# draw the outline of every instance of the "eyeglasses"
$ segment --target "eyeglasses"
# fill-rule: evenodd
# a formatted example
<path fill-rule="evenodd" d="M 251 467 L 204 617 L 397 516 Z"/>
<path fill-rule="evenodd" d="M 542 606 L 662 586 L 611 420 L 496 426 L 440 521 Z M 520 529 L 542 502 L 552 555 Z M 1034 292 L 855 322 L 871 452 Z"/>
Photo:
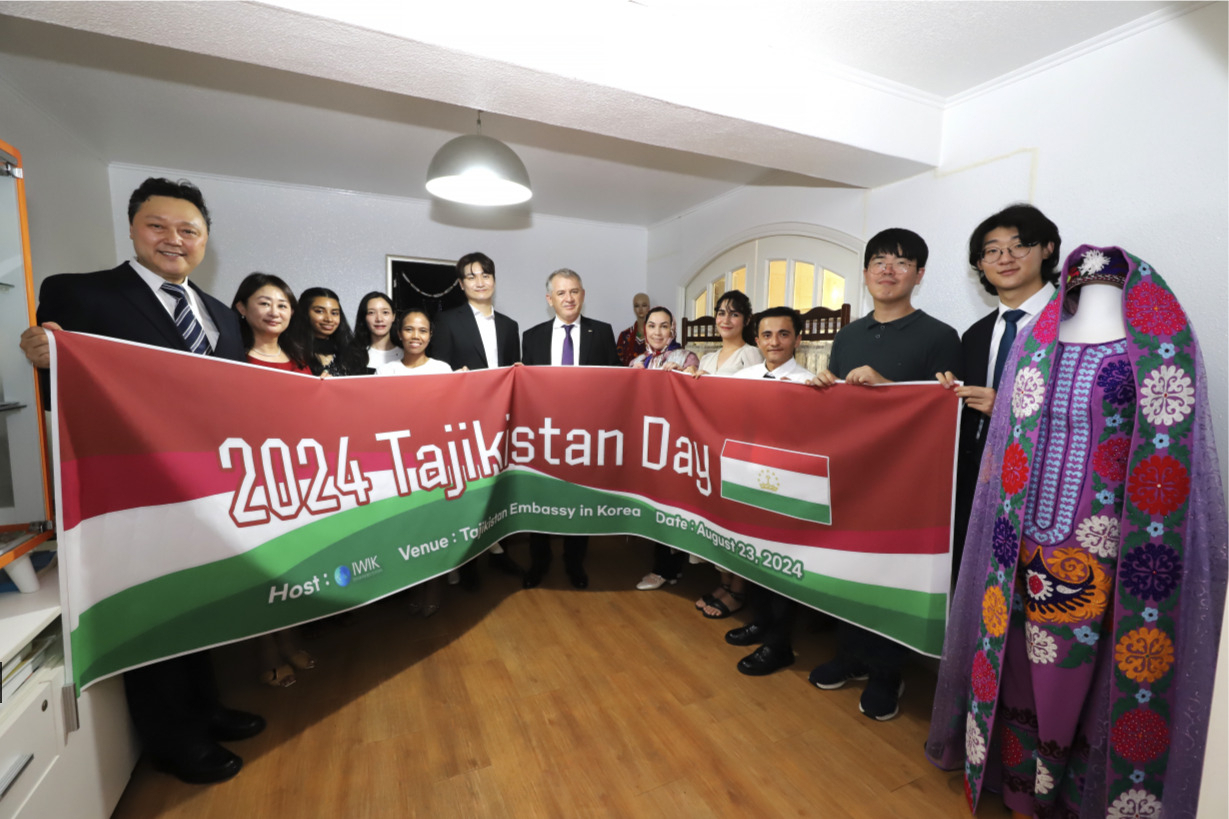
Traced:
<path fill-rule="evenodd" d="M 1033 248 L 1037 246 L 1039 242 L 1034 242 L 1026 244 L 1017 244 L 1006 249 L 1011 258 L 1018 259 L 1023 258 L 1029 254 Z M 982 250 L 981 261 L 985 263 L 993 263 L 999 260 L 1004 249 L 997 247 L 987 247 Z"/>
<path fill-rule="evenodd" d="M 475 273 L 465 273 L 462 279 L 466 282 L 472 283 L 478 280 L 486 281 L 495 278 L 490 274 L 485 272 Z"/>
<path fill-rule="evenodd" d="M 890 268 L 901 274 L 907 274 L 913 269 L 916 263 L 910 260 L 897 258 L 893 261 L 889 261 L 885 259 L 872 259 L 869 266 L 872 271 L 878 272 L 882 272 Z"/>

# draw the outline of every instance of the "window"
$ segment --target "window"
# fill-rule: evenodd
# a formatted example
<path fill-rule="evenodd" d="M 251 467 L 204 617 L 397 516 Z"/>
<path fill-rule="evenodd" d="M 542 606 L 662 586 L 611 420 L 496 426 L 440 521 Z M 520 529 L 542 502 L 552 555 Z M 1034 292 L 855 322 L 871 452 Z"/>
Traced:
<path fill-rule="evenodd" d="M 816 306 L 838 308 L 851 296 L 856 311 L 859 289 L 846 294 L 846 277 L 861 269 L 856 240 L 834 232 L 841 243 L 803 235 L 774 235 L 741 243 L 716 257 L 694 276 L 684 291 L 689 319 L 711 315 L 717 300 L 724 292 L 736 289 L 748 295 L 755 310 L 786 305 L 804 312 Z"/>

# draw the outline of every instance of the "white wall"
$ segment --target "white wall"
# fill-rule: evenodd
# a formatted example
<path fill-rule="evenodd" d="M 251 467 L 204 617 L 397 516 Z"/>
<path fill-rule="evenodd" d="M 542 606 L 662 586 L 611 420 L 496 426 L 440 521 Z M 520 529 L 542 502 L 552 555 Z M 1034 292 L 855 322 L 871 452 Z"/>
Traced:
<path fill-rule="evenodd" d="M 15 147 L 22 155 L 25 178 L 33 273 L 36 286 L 49 275 L 64 272 L 85 272 L 109 267 L 114 254 L 114 243 L 110 216 L 110 193 L 106 163 L 57 122 L 0 79 L 0 139 Z"/>
<path fill-rule="evenodd" d="M 586 290 L 586 315 L 613 323 L 617 331 L 631 322 L 631 297 L 644 287 L 648 232 L 642 228 L 536 215 L 512 220 L 512 227 L 488 230 L 456 226 L 453 216 L 442 217 L 439 207 L 423 200 L 370 195 L 319 188 L 300 187 L 183 171 L 115 164 L 110 169 L 114 239 L 121 260 L 131 255 L 125 206 L 130 193 L 149 175 L 190 179 L 202 189 L 214 221 L 206 258 L 192 279 L 214 296 L 228 302 L 245 276 L 255 270 L 278 274 L 297 292 L 311 286 L 327 286 L 337 291 L 352 325 L 359 300 L 368 291 L 385 289 L 386 254 L 453 260 L 471 251 L 483 251 L 495 261 L 498 281 L 497 308 L 519 322 L 522 330 L 549 317 L 544 295 L 546 275 L 560 267 L 570 267 L 582 275 Z"/>
<path fill-rule="evenodd" d="M 1174 289 L 1198 333 L 1209 376 L 1208 390 L 1223 479 L 1229 464 L 1226 454 L 1229 287 L 1226 232 L 1229 224 L 1229 86 L 1226 73 L 1229 5 L 1216 3 L 958 103 L 945 113 L 942 163 L 936 171 L 867 192 L 835 189 L 745 188 L 652 227 L 649 238 L 650 293 L 685 283 L 713 256 L 768 222 L 806 221 L 866 238 L 889 226 L 911 227 L 924 235 L 932 251 L 925 280 L 917 292 L 918 305 L 963 331 L 993 304 L 967 269 L 967 237 L 981 219 L 1013 201 L 1032 201 L 1060 226 L 1065 254 L 1081 244 L 1117 245 L 1150 262 Z M 1223 638 L 1200 816 L 1227 816 L 1226 664 Z"/>

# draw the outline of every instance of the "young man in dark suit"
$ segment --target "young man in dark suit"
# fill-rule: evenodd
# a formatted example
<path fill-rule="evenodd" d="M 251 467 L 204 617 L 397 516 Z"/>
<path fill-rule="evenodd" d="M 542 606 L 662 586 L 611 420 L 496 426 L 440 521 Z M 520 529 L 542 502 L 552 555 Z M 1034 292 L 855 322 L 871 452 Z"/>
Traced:
<path fill-rule="evenodd" d="M 496 283 L 494 262 L 482 252 L 464 255 L 456 264 L 458 281 L 467 299 L 467 304 L 443 311 L 435 316 L 430 355 L 447 363 L 454 370 L 475 370 L 510 366 L 521 361 L 520 331 L 516 321 L 494 310 Z M 491 564 L 502 572 L 520 576 L 523 570 L 505 553 L 500 543 L 491 546 Z M 474 560 L 461 567 L 461 583 L 468 588 L 476 588 L 479 582 Z"/>
<path fill-rule="evenodd" d="M 585 293 L 580 276 L 573 270 L 562 268 L 551 273 L 547 281 L 546 300 L 554 311 L 555 318 L 530 328 L 524 332 L 522 348 L 524 364 L 532 366 L 620 366 L 613 330 L 609 324 L 581 316 Z M 583 565 L 588 540 L 587 536 L 564 536 L 564 564 L 571 583 L 577 589 L 587 588 L 588 580 Z M 552 560 L 548 534 L 535 533 L 530 536 L 531 565 L 524 578 L 523 584 L 526 589 L 539 585 Z"/>
<path fill-rule="evenodd" d="M 985 219 L 970 236 L 968 260 L 986 291 L 999 297 L 998 308 L 972 325 L 962 336 L 963 385 L 957 386 L 954 374 L 945 371 L 939 379 L 966 402 L 959 437 L 953 542 L 953 581 L 958 572 L 986 436 L 1002 366 L 1011 345 L 1020 330 L 1029 325 L 1053 295 L 1058 280 L 1061 240 L 1057 226 L 1033 205 L 1015 204 Z"/>
<path fill-rule="evenodd" d="M 211 222 L 201 192 L 190 183 L 150 177 L 131 195 L 128 212 L 135 257 L 106 272 L 52 275 L 42 283 L 37 317 L 40 325 L 26 329 L 20 344 L 30 362 L 45 370 L 49 365 L 49 344 L 44 329 L 84 332 L 177 350 L 241 361 L 245 354 L 236 313 L 189 282 L 188 277 L 204 257 Z M 203 652 L 170 659 L 124 673 L 125 689 L 134 725 L 155 765 L 190 783 L 211 783 L 231 778 L 241 769 L 242 759 L 217 742 L 241 740 L 259 733 L 265 725 L 262 717 L 224 708 L 218 701 L 209 655 Z"/>

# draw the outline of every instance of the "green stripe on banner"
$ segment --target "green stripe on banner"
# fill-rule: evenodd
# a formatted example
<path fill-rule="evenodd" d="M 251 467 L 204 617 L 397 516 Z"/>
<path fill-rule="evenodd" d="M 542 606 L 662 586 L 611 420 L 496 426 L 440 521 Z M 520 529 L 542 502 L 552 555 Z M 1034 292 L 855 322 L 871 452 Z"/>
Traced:
<path fill-rule="evenodd" d="M 760 508 L 772 511 L 795 518 L 826 524 L 830 524 L 830 509 L 828 505 L 819 504 L 753 488 L 734 483 L 722 481 L 722 497 Z"/>
<path fill-rule="evenodd" d="M 641 499 L 606 492 L 515 469 L 493 479 L 471 483 L 463 497 L 448 502 L 437 492 L 384 500 L 317 520 L 241 555 L 157 578 L 120 592 L 83 611 L 72 634 L 74 677 L 78 686 L 154 659 L 246 638 L 358 606 L 439 575 L 463 563 L 498 540 L 519 532 L 548 532 L 560 534 L 630 534 L 668 543 L 811 606 L 877 631 L 922 652 L 937 656 L 942 648 L 946 596 L 839 580 L 808 572 L 802 580 L 771 569 L 773 553 L 712 532 L 703 522 L 688 521 Z M 511 497 L 550 500 L 512 503 Z M 349 577 L 343 585 L 337 568 L 344 567 Z"/>

